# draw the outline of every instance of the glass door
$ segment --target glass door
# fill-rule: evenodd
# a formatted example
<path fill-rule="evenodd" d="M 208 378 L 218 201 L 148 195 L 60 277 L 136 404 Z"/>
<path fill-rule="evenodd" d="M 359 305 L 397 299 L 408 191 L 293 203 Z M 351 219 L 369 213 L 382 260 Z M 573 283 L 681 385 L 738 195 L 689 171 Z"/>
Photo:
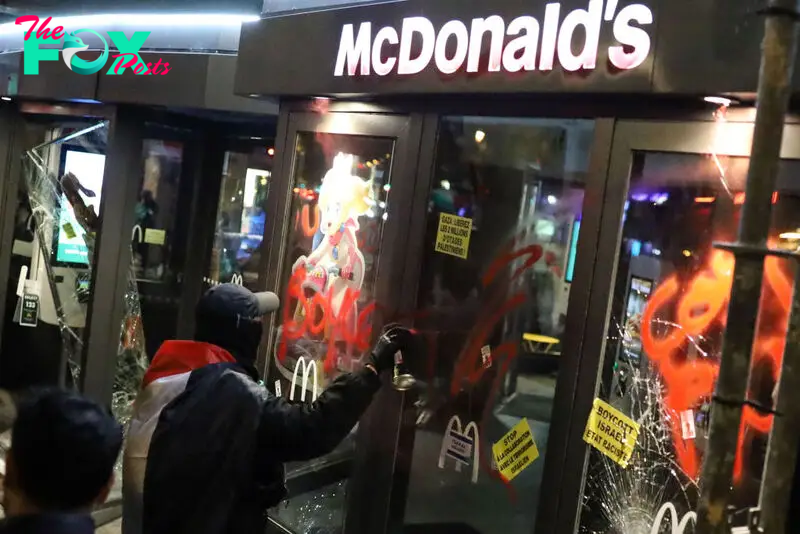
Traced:
<path fill-rule="evenodd" d="M 398 258 L 403 255 L 407 209 L 414 184 L 414 175 L 409 173 L 409 141 L 413 120 L 407 117 L 342 113 L 312 114 L 289 114 L 289 126 L 275 186 L 280 193 L 268 208 L 284 217 L 268 217 L 267 224 L 273 226 L 273 253 L 270 258 L 267 287 L 275 287 L 281 298 L 281 310 L 276 314 L 267 356 L 269 387 L 292 402 L 312 402 L 329 383 L 339 375 L 362 368 L 365 356 L 391 312 L 400 283 L 393 282 L 401 276 Z M 372 446 L 358 426 L 336 449 L 315 460 L 287 465 L 288 499 L 271 512 L 272 519 L 294 532 L 342 532 L 351 477 Z M 391 465 L 393 451 L 392 447 L 381 458 Z M 269 183 L 269 176 L 262 175 L 261 179 Z"/>
<path fill-rule="evenodd" d="M 559 463 L 575 368 L 584 308 L 582 295 L 590 283 L 592 249 L 599 210 L 590 200 L 602 196 L 604 170 L 599 172 L 594 154 L 607 150 L 601 123 L 591 120 L 466 116 L 446 116 L 439 119 L 435 158 L 429 187 L 417 193 L 424 199 L 413 214 L 423 217 L 418 244 L 413 247 L 408 266 L 418 277 L 413 323 L 426 340 L 426 359 L 416 371 L 422 387 L 411 423 L 403 429 L 408 438 L 400 455 L 405 459 L 399 470 L 407 477 L 404 502 L 398 502 L 391 532 L 481 534 L 532 531 L 551 485 L 558 485 L 545 465 Z"/>
<path fill-rule="evenodd" d="M 734 241 L 739 223 L 752 136 L 752 124 L 725 122 L 721 110 L 717 122 L 704 124 L 621 122 L 616 129 L 604 216 L 583 361 L 567 463 L 580 466 L 588 454 L 588 468 L 562 487 L 562 527 L 571 530 L 578 515 L 578 532 L 654 532 L 669 524 L 691 522 L 697 501 L 699 476 L 706 444 L 710 407 L 719 365 L 733 266 L 732 255 L 714 247 L 713 243 Z M 748 397 L 770 407 L 783 352 L 794 274 L 792 263 L 768 257 L 766 265 Z M 746 407 L 740 434 L 732 484 L 733 526 L 745 526 L 748 507 L 756 505 L 771 419 Z M 790 125 L 786 130 L 778 183 L 774 193 L 770 246 L 796 251 L 800 248 L 800 190 L 797 179 L 800 168 L 800 129 Z M 598 397 L 641 425 L 627 468 L 583 442 L 583 432 L 594 398 Z"/>

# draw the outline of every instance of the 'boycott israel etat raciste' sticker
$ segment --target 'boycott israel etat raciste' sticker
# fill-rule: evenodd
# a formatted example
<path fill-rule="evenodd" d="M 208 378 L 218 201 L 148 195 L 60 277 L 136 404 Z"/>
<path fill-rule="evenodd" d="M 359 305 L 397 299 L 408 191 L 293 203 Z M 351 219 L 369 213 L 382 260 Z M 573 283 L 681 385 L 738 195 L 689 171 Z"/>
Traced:
<path fill-rule="evenodd" d="M 622 467 L 626 468 L 631 458 L 638 436 L 640 425 L 601 399 L 594 399 L 593 408 L 587 423 L 583 439 L 587 443 L 607 456 Z"/>

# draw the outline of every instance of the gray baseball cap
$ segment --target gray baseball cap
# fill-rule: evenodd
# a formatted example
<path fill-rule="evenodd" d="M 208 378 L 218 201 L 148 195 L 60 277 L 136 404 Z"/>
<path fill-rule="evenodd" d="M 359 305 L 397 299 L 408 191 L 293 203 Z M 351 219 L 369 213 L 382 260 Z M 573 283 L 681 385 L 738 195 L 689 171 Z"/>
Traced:
<path fill-rule="evenodd" d="M 241 285 L 228 283 L 212 287 L 205 293 L 198 304 L 198 312 L 204 311 L 222 315 L 235 315 L 248 318 L 257 318 L 271 313 L 279 309 L 280 303 L 278 296 L 271 292 L 252 292 Z"/>

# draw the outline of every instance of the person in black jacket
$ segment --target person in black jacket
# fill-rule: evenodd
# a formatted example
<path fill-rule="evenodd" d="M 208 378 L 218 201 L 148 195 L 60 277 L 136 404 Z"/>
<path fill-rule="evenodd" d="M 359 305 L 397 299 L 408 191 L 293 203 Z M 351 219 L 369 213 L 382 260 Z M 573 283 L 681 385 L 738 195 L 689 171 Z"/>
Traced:
<path fill-rule="evenodd" d="M 114 481 L 113 470 L 122 445 L 123 436 L 121 427 L 107 410 L 75 393 L 59 390 L 39 391 L 20 404 L 12 430 L 11 447 L 6 456 L 6 475 L 4 479 L 3 503 L 6 519 L 0 523 L 0 534 L 90 534 L 94 532 L 94 523 L 90 513 L 94 506 L 105 502 Z"/>
<path fill-rule="evenodd" d="M 264 531 L 267 509 L 279 503 L 286 496 L 283 462 L 306 460 L 331 452 L 355 426 L 381 385 L 379 374 L 394 367 L 394 353 L 408 346 L 412 336 L 411 331 L 397 327 L 382 335 L 362 371 L 341 376 L 312 404 L 294 404 L 269 393 L 260 382 L 254 365 L 262 335 L 262 316 L 278 309 L 278 297 L 271 293 L 252 293 L 239 285 L 225 284 L 211 288 L 201 299 L 196 310 L 196 332 L 194 341 L 168 341 L 162 345 L 145 375 L 129 429 L 124 457 L 123 488 L 124 499 L 123 534 L 259 534 Z"/>

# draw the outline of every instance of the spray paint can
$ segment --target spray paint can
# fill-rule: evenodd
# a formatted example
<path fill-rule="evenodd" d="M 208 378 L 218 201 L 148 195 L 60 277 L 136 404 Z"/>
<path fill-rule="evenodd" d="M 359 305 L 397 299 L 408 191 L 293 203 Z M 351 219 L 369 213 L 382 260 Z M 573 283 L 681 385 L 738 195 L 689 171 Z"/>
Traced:
<path fill-rule="evenodd" d="M 410 372 L 403 356 L 402 351 L 397 351 L 395 354 L 395 363 L 393 371 L 392 384 L 395 390 L 400 391 L 407 391 L 414 387 L 416 383 L 416 379 Z"/>

